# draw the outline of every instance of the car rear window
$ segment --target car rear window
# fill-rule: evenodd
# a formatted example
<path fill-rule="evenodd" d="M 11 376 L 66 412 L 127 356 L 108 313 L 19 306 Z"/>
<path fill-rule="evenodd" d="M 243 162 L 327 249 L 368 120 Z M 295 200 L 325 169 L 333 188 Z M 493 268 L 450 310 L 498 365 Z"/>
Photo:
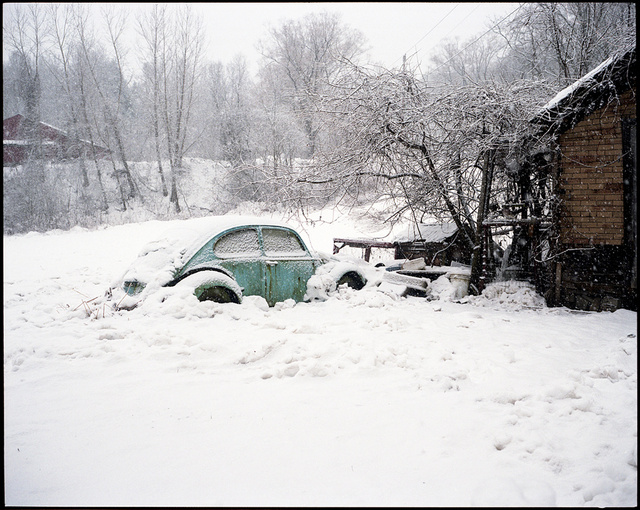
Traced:
<path fill-rule="evenodd" d="M 265 254 L 268 256 L 302 256 L 306 255 L 306 251 L 297 235 L 287 230 L 267 228 L 262 229 Z"/>
<path fill-rule="evenodd" d="M 214 246 L 214 254 L 219 257 L 223 258 L 238 257 L 251 257 L 260 255 L 260 249 L 257 231 L 254 229 L 243 229 L 230 232 L 219 239 Z"/>

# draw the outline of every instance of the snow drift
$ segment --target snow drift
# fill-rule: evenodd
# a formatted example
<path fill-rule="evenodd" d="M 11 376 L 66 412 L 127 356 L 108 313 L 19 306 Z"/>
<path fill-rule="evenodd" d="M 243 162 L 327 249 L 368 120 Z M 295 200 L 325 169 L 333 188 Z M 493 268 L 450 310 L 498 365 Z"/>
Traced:
<path fill-rule="evenodd" d="M 198 302 L 193 295 L 171 292 L 132 311 L 108 313 L 91 307 L 91 300 L 130 264 L 144 244 L 177 222 L 150 221 L 89 231 L 82 229 L 4 237 L 4 300 L 5 504 L 36 506 L 359 506 L 637 506 L 637 313 L 624 310 L 594 313 L 547 307 L 528 285 L 490 286 L 482 296 L 459 299 L 446 278 L 432 284 L 428 298 L 402 297 L 392 286 L 326 289 L 323 299 L 305 303 L 283 302 L 270 309 L 262 298 L 247 297 L 241 305 Z M 330 251 L 330 230 L 324 224 L 299 224 L 315 248 Z"/>

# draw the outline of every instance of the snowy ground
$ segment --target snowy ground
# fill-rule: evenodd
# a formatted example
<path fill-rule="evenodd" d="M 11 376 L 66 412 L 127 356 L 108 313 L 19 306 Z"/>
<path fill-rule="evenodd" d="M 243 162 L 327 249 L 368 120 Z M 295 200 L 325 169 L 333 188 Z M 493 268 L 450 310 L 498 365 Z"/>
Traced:
<path fill-rule="evenodd" d="M 471 506 L 637 506 L 637 313 L 631 312 L 576 313 L 563 308 L 546 308 L 527 288 L 516 288 L 456 303 L 449 300 L 445 282 L 439 282 L 439 301 L 368 290 L 340 292 L 323 302 L 293 304 L 288 301 L 269 309 L 260 298 L 246 298 L 242 305 L 224 305 L 177 299 L 127 312 L 88 317 L 82 301 L 99 295 L 132 261 L 144 243 L 175 222 L 149 222 L 99 229 L 4 237 L 4 431 L 5 505 L 163 506 Z M 349 235 L 348 228 L 305 224 L 305 234 L 318 250 L 331 251 L 331 235 Z"/>

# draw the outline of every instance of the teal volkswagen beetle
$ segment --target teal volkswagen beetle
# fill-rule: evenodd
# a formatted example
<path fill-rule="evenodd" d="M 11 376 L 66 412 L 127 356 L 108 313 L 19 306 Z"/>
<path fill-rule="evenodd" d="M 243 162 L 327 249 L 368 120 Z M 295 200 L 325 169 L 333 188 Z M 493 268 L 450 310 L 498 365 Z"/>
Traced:
<path fill-rule="evenodd" d="M 144 247 L 138 257 L 125 273 L 107 292 L 107 297 L 117 309 L 132 309 L 149 294 L 163 287 L 188 287 L 200 301 L 241 303 L 243 296 L 262 296 L 270 306 L 289 299 L 299 302 L 304 300 L 308 281 L 325 262 L 310 251 L 298 233 L 290 226 L 281 222 L 245 216 L 219 216 L 190 220 L 182 226 L 167 233 Z M 337 285 L 346 284 L 356 289 L 364 287 L 366 283 L 365 275 L 354 266 L 342 265 L 335 268 L 331 273 Z"/>

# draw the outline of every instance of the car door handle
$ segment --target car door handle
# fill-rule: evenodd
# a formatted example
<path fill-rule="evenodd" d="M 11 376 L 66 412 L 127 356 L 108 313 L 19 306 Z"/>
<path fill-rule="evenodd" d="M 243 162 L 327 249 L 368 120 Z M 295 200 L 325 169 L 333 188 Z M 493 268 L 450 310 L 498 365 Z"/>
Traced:
<path fill-rule="evenodd" d="M 266 265 L 271 266 L 275 266 L 279 263 L 276 261 L 266 261 Z"/>

